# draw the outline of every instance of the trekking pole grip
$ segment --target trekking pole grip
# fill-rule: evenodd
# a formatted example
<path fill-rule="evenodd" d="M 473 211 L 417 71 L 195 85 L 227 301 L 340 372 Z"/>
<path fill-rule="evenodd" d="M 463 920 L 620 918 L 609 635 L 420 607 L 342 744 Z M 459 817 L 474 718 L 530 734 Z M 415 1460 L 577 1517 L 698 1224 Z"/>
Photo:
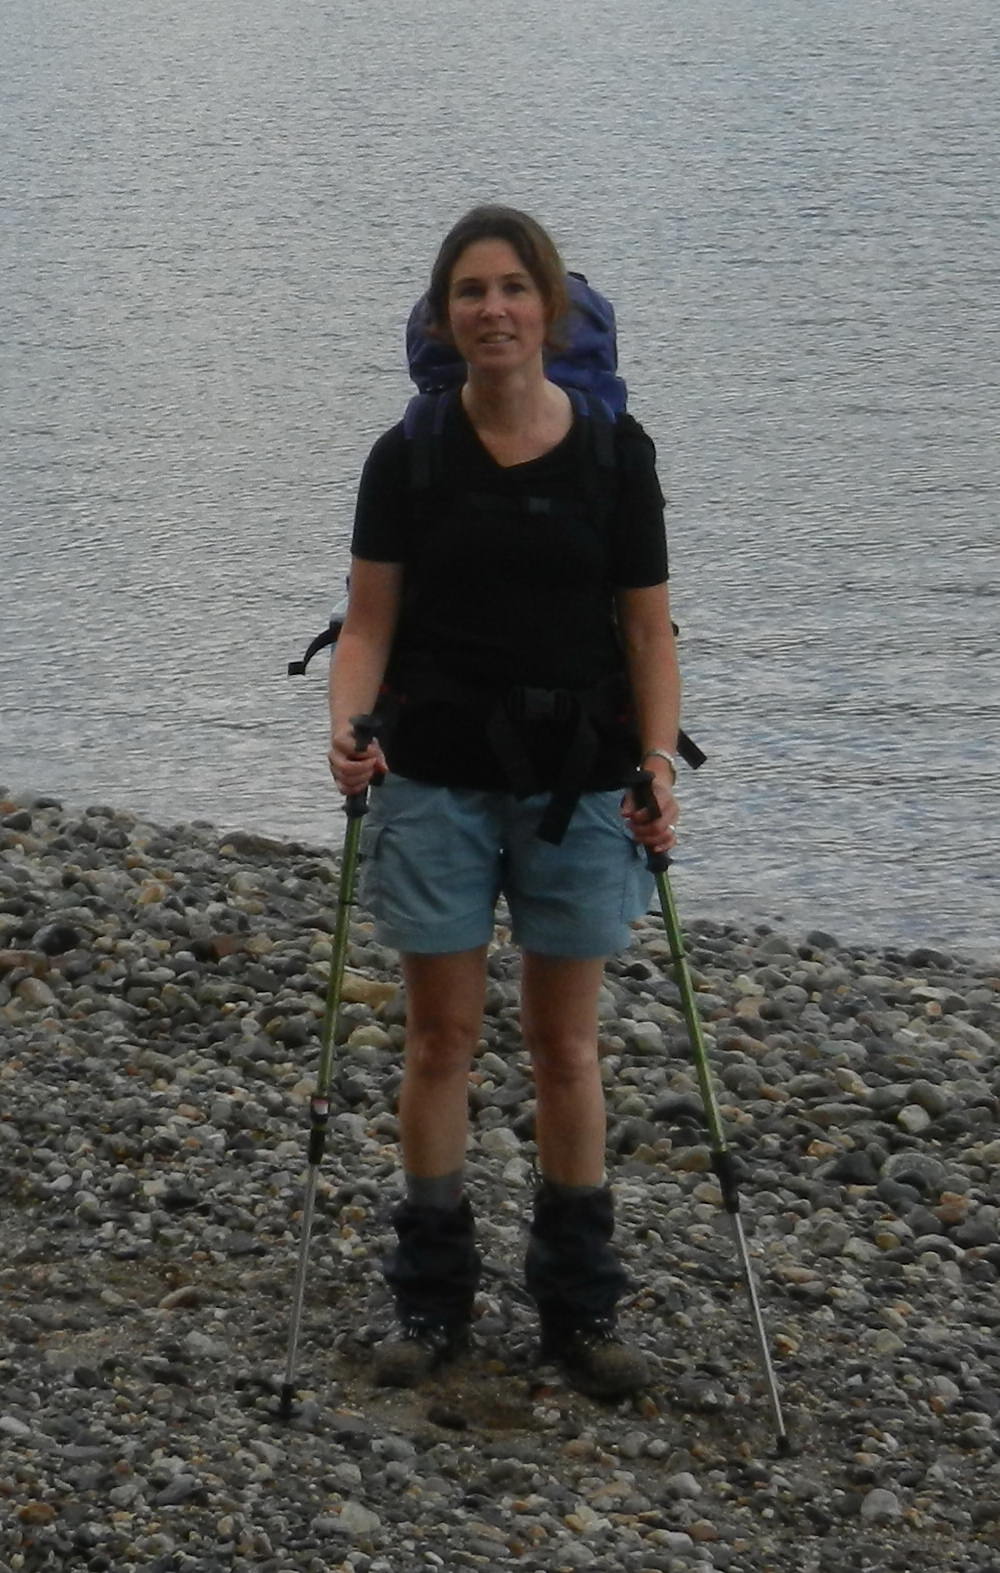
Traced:
<path fill-rule="evenodd" d="M 637 769 L 630 786 L 638 807 L 652 818 L 659 818 L 659 807 L 652 787 L 653 777 L 650 771 Z M 654 874 L 666 873 L 672 861 L 668 853 L 664 852 L 657 853 L 646 847 L 645 854 L 648 870 Z"/>
<path fill-rule="evenodd" d="M 371 714 L 363 714 L 350 718 L 357 752 L 363 752 L 377 738 L 380 726 L 379 718 Z M 365 787 L 360 792 L 349 795 L 345 798 L 344 809 L 348 819 L 357 819 L 367 814 L 369 789 Z M 379 775 L 376 780 L 382 780 Z"/>

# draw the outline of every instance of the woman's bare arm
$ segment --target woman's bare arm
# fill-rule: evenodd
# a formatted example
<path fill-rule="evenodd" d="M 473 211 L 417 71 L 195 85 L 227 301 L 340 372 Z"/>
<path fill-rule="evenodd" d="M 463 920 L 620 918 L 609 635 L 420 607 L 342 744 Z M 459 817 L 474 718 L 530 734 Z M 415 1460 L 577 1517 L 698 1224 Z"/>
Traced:
<path fill-rule="evenodd" d="M 352 562 L 348 610 L 330 666 L 329 698 L 331 739 L 328 757 L 331 771 L 343 792 L 358 793 L 367 785 L 376 769 L 384 768 L 384 760 L 376 743 L 360 754 L 355 752 L 352 717 L 373 711 L 390 654 L 400 607 L 402 583 L 402 565 L 355 558 Z"/>
<path fill-rule="evenodd" d="M 652 748 L 675 754 L 680 720 L 680 677 L 670 612 L 668 587 L 664 584 L 617 591 L 616 603 L 643 755 Z M 644 757 L 643 766 L 653 774 L 653 788 L 660 812 L 656 820 L 648 820 L 635 806 L 630 793 L 626 798 L 624 811 L 632 832 L 641 843 L 655 851 L 666 851 L 675 842 L 674 828 L 680 809 L 673 792 L 674 772 L 670 763 L 656 755 Z"/>

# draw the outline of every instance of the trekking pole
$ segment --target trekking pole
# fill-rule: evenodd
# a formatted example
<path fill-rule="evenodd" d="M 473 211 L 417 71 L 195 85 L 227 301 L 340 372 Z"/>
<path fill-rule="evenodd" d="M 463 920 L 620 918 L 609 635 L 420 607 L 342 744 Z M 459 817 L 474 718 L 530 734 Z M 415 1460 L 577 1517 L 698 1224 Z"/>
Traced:
<path fill-rule="evenodd" d="M 655 878 L 661 909 L 692 1052 L 710 1138 L 711 1158 L 731 1225 L 751 1309 L 758 1348 L 774 1417 L 778 1453 L 788 1454 L 790 1446 L 742 1222 L 734 1161 L 726 1136 L 719 1109 L 702 1028 L 695 1001 L 679 920 L 667 871 L 671 862 L 669 854 L 646 851 L 647 866 Z M 654 817 L 659 815 L 649 771 L 638 770 L 631 786 L 638 807 Z"/>
<path fill-rule="evenodd" d="M 349 821 L 342 852 L 338 905 L 324 1015 L 321 1030 L 321 1050 L 315 1086 L 310 1102 L 310 1127 L 298 1266 L 294 1288 L 285 1373 L 278 1409 L 279 1419 L 288 1420 L 292 1412 L 296 1363 L 304 1302 L 309 1251 L 319 1171 L 324 1154 L 329 1116 L 333 1058 L 358 861 L 361 823 L 368 809 L 368 789 L 345 797 L 344 810 Z M 354 717 L 352 723 L 357 750 L 362 751 L 377 737 L 377 719 L 369 715 Z"/>

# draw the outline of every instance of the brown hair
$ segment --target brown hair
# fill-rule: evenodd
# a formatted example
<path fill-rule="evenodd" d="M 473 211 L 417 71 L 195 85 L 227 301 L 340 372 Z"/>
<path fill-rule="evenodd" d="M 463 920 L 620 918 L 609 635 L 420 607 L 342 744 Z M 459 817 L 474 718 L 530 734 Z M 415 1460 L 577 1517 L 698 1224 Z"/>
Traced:
<path fill-rule="evenodd" d="M 565 268 L 555 243 L 539 223 L 521 211 L 501 205 L 480 205 L 470 210 L 451 229 L 442 243 L 433 267 L 427 295 L 429 329 L 441 338 L 448 338 L 448 304 L 452 273 L 459 258 L 466 248 L 478 241 L 498 239 L 507 242 L 513 249 L 540 292 L 545 308 L 548 327 L 546 342 L 554 348 L 562 341 L 559 330 L 570 309 Z"/>

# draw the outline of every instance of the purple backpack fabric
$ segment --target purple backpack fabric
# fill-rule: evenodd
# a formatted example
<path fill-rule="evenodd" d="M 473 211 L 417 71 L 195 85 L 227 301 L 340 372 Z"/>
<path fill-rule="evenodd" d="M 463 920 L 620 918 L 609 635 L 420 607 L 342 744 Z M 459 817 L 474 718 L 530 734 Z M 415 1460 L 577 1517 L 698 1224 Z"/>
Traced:
<path fill-rule="evenodd" d="M 612 418 L 626 410 L 627 388 L 618 371 L 615 311 L 609 300 L 587 282 L 581 273 L 567 274 L 571 306 L 564 348 L 550 352 L 546 364 L 547 376 L 567 390 L 575 389 L 600 401 Z M 424 295 L 411 311 L 406 330 L 406 347 L 410 376 L 421 393 L 439 393 L 459 386 L 466 380 L 465 364 L 450 345 L 427 332 L 427 303 Z"/>

